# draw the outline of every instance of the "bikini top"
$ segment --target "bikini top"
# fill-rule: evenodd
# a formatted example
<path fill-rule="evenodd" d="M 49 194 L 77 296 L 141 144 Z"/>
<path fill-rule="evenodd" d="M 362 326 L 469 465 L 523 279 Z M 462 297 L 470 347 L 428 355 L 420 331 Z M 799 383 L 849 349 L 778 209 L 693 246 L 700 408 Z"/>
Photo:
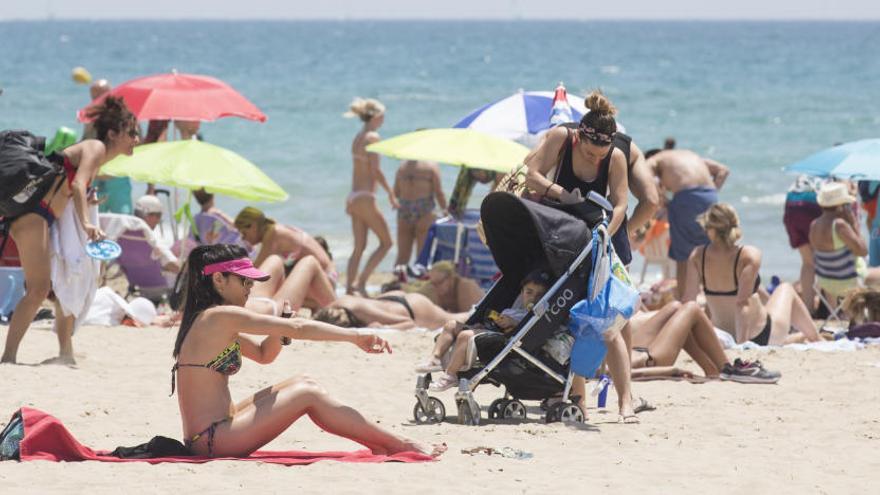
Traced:
<path fill-rule="evenodd" d="M 733 266 L 734 285 L 735 285 L 734 289 L 730 291 L 714 291 L 709 289 L 706 284 L 705 271 L 705 255 L 708 244 L 703 247 L 702 258 L 701 277 L 705 295 L 710 296 L 736 296 L 738 292 L 738 279 L 736 269 L 741 252 L 743 248 L 741 246 L 737 252 Z M 760 286 L 761 280 L 760 275 L 758 275 L 753 290 L 753 294 L 757 292 Z"/>
<path fill-rule="evenodd" d="M 185 364 L 175 363 L 172 369 L 171 395 L 173 395 L 175 388 L 175 372 L 182 367 L 197 367 L 210 369 L 227 376 L 236 374 L 240 369 L 242 364 L 242 355 L 239 341 L 234 341 L 212 360 L 205 364 Z"/>

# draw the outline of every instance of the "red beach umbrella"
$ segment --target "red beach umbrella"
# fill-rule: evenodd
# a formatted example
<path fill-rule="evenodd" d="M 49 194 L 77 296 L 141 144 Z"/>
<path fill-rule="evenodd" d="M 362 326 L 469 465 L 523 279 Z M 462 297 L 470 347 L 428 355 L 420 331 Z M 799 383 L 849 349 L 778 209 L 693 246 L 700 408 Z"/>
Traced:
<path fill-rule="evenodd" d="M 213 121 L 223 117 L 239 117 L 250 120 L 265 122 L 267 117 L 252 103 L 230 86 L 222 81 L 210 76 L 187 74 L 179 74 L 175 72 L 170 74 L 160 74 L 133 79 L 122 84 L 98 98 L 77 113 L 77 117 L 80 122 L 87 122 L 86 112 L 93 105 L 100 104 L 107 95 L 123 98 L 127 106 L 139 120 Z"/>

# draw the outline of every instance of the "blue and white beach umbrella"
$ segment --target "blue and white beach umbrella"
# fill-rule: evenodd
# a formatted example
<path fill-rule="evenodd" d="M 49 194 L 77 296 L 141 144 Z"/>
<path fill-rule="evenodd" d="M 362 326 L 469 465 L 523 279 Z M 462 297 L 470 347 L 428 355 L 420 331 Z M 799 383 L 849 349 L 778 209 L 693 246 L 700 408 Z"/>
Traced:
<path fill-rule="evenodd" d="M 478 108 L 454 125 L 455 128 L 468 128 L 501 137 L 517 141 L 528 146 L 537 142 L 537 137 L 552 127 L 551 120 L 553 113 L 554 91 L 522 91 L 522 90 L 510 96 Z M 569 95 L 567 99 L 571 108 L 572 121 L 579 121 L 587 111 L 582 97 L 573 97 Z"/>
<path fill-rule="evenodd" d="M 783 168 L 785 172 L 804 174 L 821 177 L 828 177 L 847 178 L 855 180 L 880 180 L 880 139 L 866 139 L 832 147 L 811 155 L 796 163 Z"/>

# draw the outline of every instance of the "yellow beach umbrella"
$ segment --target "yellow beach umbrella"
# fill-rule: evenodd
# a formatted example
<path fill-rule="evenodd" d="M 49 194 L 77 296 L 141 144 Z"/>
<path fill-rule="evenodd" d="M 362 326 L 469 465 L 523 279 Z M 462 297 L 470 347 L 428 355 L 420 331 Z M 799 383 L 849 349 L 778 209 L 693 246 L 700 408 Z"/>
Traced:
<path fill-rule="evenodd" d="M 441 128 L 422 130 L 404 134 L 367 146 L 366 150 L 401 160 L 423 160 L 434 161 L 456 166 L 482 169 L 506 173 L 521 164 L 530 150 L 522 145 L 512 141 L 469 129 L 454 129 Z"/>

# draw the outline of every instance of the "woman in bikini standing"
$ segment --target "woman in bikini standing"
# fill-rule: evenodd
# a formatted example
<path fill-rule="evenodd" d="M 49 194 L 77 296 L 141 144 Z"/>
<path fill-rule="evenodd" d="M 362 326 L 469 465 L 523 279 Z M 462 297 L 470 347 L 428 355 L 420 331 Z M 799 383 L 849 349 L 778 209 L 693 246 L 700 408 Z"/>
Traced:
<path fill-rule="evenodd" d="M 348 262 L 346 277 L 346 293 L 356 293 L 365 294 L 365 287 L 369 277 L 392 247 L 392 241 L 388 225 L 377 204 L 375 192 L 377 182 L 387 192 L 392 209 L 398 209 L 397 200 L 380 167 L 379 156 L 375 153 L 368 153 L 365 149 L 368 145 L 379 141 L 380 137 L 376 130 L 384 123 L 385 106 L 377 100 L 356 98 L 352 103 L 345 117 L 359 117 L 364 126 L 356 135 L 351 146 L 353 164 L 352 189 L 346 200 L 346 213 L 351 216 L 354 244 L 352 254 Z M 363 269 L 359 274 L 359 265 L 366 246 L 368 231 L 373 231 L 379 239 L 379 245 L 369 258 Z"/>
<path fill-rule="evenodd" d="M 688 259 L 684 295 L 684 302 L 695 300 L 702 286 L 714 325 L 734 336 L 737 343 L 752 341 L 761 346 L 778 345 L 801 340 L 816 341 L 820 340 L 809 311 L 790 283 L 781 283 L 764 303 L 762 299 L 760 284 L 761 251 L 754 246 L 740 245 L 741 231 L 738 217 L 733 207 L 724 203 L 716 203 L 696 219 L 711 240 L 707 245 L 695 247 Z M 804 335 L 788 335 L 791 327 Z"/>
<path fill-rule="evenodd" d="M 17 245 L 24 274 L 27 291 L 16 307 L 12 316 L 1 362 L 15 364 L 20 343 L 41 304 L 47 297 L 51 288 L 49 231 L 54 220 L 61 215 L 71 198 L 73 199 L 74 215 L 89 238 L 93 240 L 101 239 L 104 235 L 100 228 L 90 222 L 87 212 L 88 206 L 87 191 L 102 165 L 121 154 L 131 155 L 134 147 L 138 144 L 139 136 L 136 119 L 126 106 L 122 99 L 109 96 L 101 105 L 91 108 L 87 115 L 92 120 L 97 139 L 87 139 L 62 150 L 64 173 L 55 179 L 39 204 L 31 211 L 7 220 L 10 225 L 9 235 Z M 59 357 L 55 362 L 73 364 L 74 360 L 71 336 L 73 328 L 72 320 L 58 325 Z"/>
<path fill-rule="evenodd" d="M 366 446 L 376 454 L 392 454 L 410 451 L 439 454 L 439 449 L 432 451 L 427 447 L 396 435 L 366 419 L 356 410 L 337 402 L 316 381 L 302 374 L 262 390 L 236 404 L 232 401 L 228 378 L 240 369 L 243 356 L 261 364 L 271 363 L 279 354 L 286 339 L 348 342 L 369 353 L 392 352 L 389 344 L 377 335 L 345 329 L 310 320 L 281 318 L 256 314 L 243 308 L 255 280 L 265 280 L 269 275 L 254 268 L 244 248 L 235 245 L 219 244 L 196 247 L 189 255 L 185 306 L 173 353 L 176 363 L 172 369 L 172 394 L 178 382 L 178 401 L 186 445 L 195 453 L 211 457 L 246 456 L 276 438 L 305 414 L 323 430 L 352 440 Z"/>
<path fill-rule="evenodd" d="M 447 207 L 446 198 L 443 192 L 438 164 L 431 162 L 409 160 L 403 162 L 397 172 L 394 184 L 394 193 L 399 202 L 399 206 L 397 214 L 397 239 L 398 251 L 395 267 L 409 264 L 414 244 L 417 253 L 423 246 L 429 230 L 437 218 L 433 213 L 437 204 L 444 212 Z"/>

